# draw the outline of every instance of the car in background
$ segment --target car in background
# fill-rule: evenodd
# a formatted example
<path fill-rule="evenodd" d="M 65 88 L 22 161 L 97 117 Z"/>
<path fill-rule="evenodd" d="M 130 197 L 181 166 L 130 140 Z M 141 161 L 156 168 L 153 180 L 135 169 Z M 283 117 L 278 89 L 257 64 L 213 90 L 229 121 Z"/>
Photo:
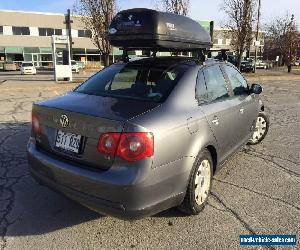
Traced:
<path fill-rule="evenodd" d="M 243 72 L 247 73 L 251 72 L 254 72 L 253 64 L 249 61 L 243 61 L 241 62 L 240 71 Z"/>
<path fill-rule="evenodd" d="M 3 70 L 6 71 L 16 71 L 17 69 L 17 65 L 13 62 L 9 61 L 5 61 L 7 62 L 4 62 L 3 66 Z"/>
<path fill-rule="evenodd" d="M 256 63 L 256 68 L 259 69 L 267 69 L 268 67 L 267 63 L 264 62 L 260 60 L 257 60 Z"/>
<path fill-rule="evenodd" d="M 85 67 L 85 63 L 81 61 L 77 61 L 77 63 L 79 70 L 82 69 L 86 68 Z"/>
<path fill-rule="evenodd" d="M 79 66 L 76 61 L 72 60 L 71 62 L 72 72 L 79 73 Z"/>
<path fill-rule="evenodd" d="M 293 64 L 296 66 L 300 66 L 300 59 L 298 60 Z"/>
<path fill-rule="evenodd" d="M 26 74 L 31 75 L 36 75 L 36 69 L 33 63 L 31 62 L 24 62 L 21 64 L 20 71 L 21 69 L 21 74 L 24 75 Z"/>

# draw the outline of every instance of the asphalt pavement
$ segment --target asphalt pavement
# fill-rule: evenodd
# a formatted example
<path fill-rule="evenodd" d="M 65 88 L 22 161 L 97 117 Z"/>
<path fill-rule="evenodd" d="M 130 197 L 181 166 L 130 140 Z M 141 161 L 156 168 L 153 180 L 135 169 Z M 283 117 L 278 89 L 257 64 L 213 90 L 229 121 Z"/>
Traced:
<path fill-rule="evenodd" d="M 271 124 L 268 135 L 260 145 L 244 147 L 230 159 L 214 177 L 212 192 L 205 210 L 196 216 L 186 216 L 174 209 L 168 210 L 154 216 L 131 222 L 97 214 L 35 182 L 29 174 L 26 156 L 26 145 L 30 131 L 31 107 L 33 102 L 44 100 L 65 93 L 77 84 L 55 84 L 50 73 L 37 76 L 17 76 L 11 73 L 6 75 L 2 72 L 0 76 L 0 250 L 20 249 L 24 250 L 45 249 L 188 249 L 262 249 L 264 248 L 239 247 L 239 234 L 297 234 L 299 250 L 300 221 L 300 77 L 282 80 L 263 78 L 262 83 L 264 90 L 262 95 Z M 269 249 L 282 249 L 275 247 Z M 88 75 L 79 76 L 83 78 Z"/>

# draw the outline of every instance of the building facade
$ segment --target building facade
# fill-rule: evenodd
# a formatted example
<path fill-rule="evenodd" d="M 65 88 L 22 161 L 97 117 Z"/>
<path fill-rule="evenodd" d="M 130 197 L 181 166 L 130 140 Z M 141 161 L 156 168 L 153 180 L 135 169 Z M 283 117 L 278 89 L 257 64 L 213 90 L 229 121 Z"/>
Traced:
<path fill-rule="evenodd" d="M 67 15 L 54 13 L 29 12 L 19 11 L 0 10 L 0 61 L 12 61 L 16 62 L 31 61 L 38 67 L 49 67 L 53 66 L 51 36 L 54 35 L 67 35 L 71 33 L 73 43 L 72 50 L 73 59 L 84 64 L 99 64 L 100 60 L 100 54 L 98 49 L 93 43 L 91 39 L 91 32 L 85 29 L 80 16 L 71 16 L 71 30 L 67 24 Z M 233 52 L 229 31 L 230 30 L 214 28 L 213 35 L 213 49 L 227 49 Z M 263 52 L 264 40 L 264 34 L 260 32 L 260 43 L 258 55 L 261 56 Z M 212 21 L 198 21 L 209 33 L 212 23 Z M 254 57 L 255 46 L 252 44 L 248 53 L 245 53 L 244 57 Z M 112 61 L 122 53 L 116 47 L 113 51 Z"/>
<path fill-rule="evenodd" d="M 234 53 L 234 49 L 232 45 L 231 39 L 232 35 L 232 31 L 228 29 L 220 28 L 215 28 L 213 34 L 213 49 L 224 49 L 229 50 L 232 54 Z M 259 33 L 257 46 L 258 58 L 262 60 L 264 49 L 264 47 L 265 33 L 260 31 Z M 255 40 L 256 32 L 253 32 L 252 37 L 252 41 L 247 50 L 244 52 L 243 57 L 246 58 L 254 58 L 255 56 Z"/>
<path fill-rule="evenodd" d="M 53 62 L 52 57 L 52 52 L 51 35 L 68 35 L 69 33 L 68 25 L 66 23 L 66 15 L 62 14 L 15 11 L 0 10 L 0 61 L 13 61 L 17 62 L 26 61 L 32 61 L 38 67 L 45 66 L 43 67 L 52 66 Z M 81 21 L 81 17 L 77 16 L 71 16 L 72 21 L 71 28 L 72 42 L 73 40 L 72 48 L 73 60 L 80 61 L 86 64 L 90 62 L 99 62 L 100 60 L 99 52 L 91 40 L 91 32 L 84 29 L 83 23 Z"/>

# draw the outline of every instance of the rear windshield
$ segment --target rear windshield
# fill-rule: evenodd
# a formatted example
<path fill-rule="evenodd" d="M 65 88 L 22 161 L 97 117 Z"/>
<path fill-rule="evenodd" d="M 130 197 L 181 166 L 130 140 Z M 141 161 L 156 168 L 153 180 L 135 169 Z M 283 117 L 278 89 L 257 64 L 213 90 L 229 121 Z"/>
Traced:
<path fill-rule="evenodd" d="M 31 63 L 22 63 L 22 67 L 32 67 L 34 65 Z"/>
<path fill-rule="evenodd" d="M 75 91 L 86 94 L 95 95 L 115 97 L 135 99 L 146 101 L 163 102 L 169 95 L 172 90 L 184 73 L 187 68 L 183 63 L 175 66 L 171 66 L 155 64 L 127 63 L 129 64 L 116 64 L 104 69 L 89 79 L 77 88 Z"/>
<path fill-rule="evenodd" d="M 71 62 L 72 65 L 76 65 L 77 63 L 74 61 Z"/>

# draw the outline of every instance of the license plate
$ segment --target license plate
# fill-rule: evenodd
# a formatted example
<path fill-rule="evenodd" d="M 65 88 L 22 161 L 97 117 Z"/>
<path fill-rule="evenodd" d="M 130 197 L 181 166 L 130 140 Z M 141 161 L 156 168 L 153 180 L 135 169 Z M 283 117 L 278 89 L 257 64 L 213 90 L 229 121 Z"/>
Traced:
<path fill-rule="evenodd" d="M 56 138 L 55 146 L 58 148 L 73 152 L 74 153 L 78 153 L 79 151 L 80 143 L 81 139 L 81 135 L 77 135 L 72 133 L 69 133 L 58 130 Z"/>

